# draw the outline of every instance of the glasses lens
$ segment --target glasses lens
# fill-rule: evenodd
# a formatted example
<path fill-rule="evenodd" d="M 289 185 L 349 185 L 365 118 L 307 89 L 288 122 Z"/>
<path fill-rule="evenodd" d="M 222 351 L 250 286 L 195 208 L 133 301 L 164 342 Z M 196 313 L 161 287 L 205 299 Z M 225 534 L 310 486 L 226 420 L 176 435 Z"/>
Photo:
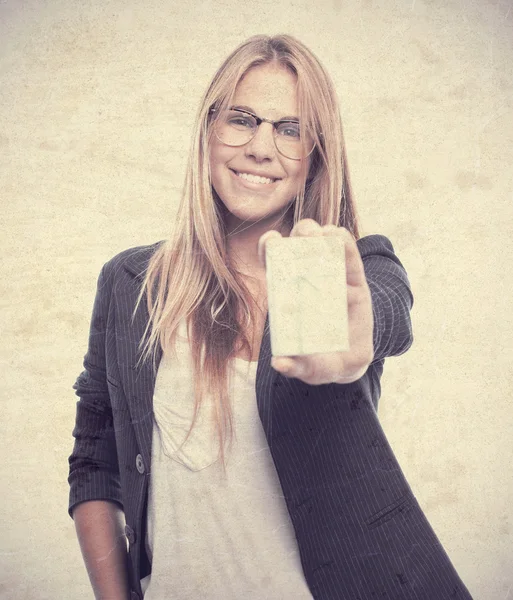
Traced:
<path fill-rule="evenodd" d="M 300 159 L 305 158 L 312 152 L 314 145 L 313 141 L 309 135 L 307 139 L 303 141 L 301 134 L 299 122 L 284 122 L 277 123 L 275 139 L 278 151 L 288 158 L 295 159 Z"/>
<path fill-rule="evenodd" d="M 215 124 L 215 132 L 220 141 L 231 146 L 235 146 L 244 145 L 252 138 L 257 127 L 257 123 L 253 116 L 248 114 L 233 110 L 225 110 L 219 116 Z"/>

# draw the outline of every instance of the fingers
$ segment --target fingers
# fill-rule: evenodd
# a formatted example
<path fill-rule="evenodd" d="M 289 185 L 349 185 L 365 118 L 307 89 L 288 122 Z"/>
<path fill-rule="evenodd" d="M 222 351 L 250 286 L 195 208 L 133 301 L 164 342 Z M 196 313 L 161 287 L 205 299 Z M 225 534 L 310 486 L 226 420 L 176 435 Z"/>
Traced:
<path fill-rule="evenodd" d="M 318 236 L 323 235 L 323 228 L 315 220 L 311 219 L 302 219 L 293 227 L 290 233 L 289 237 L 300 236 Z"/>

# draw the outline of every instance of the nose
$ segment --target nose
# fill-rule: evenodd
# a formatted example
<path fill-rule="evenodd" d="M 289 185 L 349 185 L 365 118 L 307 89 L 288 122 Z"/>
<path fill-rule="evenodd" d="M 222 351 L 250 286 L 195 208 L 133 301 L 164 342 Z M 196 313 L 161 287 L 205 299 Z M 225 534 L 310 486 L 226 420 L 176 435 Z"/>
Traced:
<path fill-rule="evenodd" d="M 276 150 L 274 138 L 274 133 L 273 124 L 262 122 L 258 128 L 254 136 L 245 146 L 245 154 L 254 158 L 259 162 L 266 160 L 266 159 L 271 160 L 275 156 Z"/>

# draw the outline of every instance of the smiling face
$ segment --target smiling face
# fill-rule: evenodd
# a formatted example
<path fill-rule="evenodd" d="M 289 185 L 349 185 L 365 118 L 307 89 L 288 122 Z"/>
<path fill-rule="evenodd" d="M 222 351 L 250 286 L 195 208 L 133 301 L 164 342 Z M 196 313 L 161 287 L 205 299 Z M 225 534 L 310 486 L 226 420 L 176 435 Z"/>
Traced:
<path fill-rule="evenodd" d="M 212 185 L 227 210 L 229 232 L 244 222 L 244 227 L 257 222 L 260 230 L 271 227 L 278 217 L 284 213 L 296 197 L 302 178 L 302 170 L 309 168 L 310 158 L 303 160 L 293 160 L 285 157 L 277 151 L 274 141 L 274 131 L 271 124 L 263 122 L 252 139 L 245 145 L 237 147 L 226 146 L 213 135 L 209 154 Z M 258 116 L 275 121 L 287 117 L 298 117 L 298 107 L 296 89 L 296 76 L 279 65 L 269 64 L 250 69 L 237 86 L 232 105 L 250 111 Z M 251 176 L 259 176 L 266 179 L 258 179 Z"/>

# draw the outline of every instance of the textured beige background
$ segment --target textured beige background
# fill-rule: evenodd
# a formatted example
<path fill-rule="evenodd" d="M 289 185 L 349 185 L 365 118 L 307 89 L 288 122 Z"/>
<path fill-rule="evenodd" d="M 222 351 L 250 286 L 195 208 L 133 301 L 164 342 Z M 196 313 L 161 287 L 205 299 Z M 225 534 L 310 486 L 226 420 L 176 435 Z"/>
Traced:
<path fill-rule="evenodd" d="M 82 366 L 97 275 L 103 263 L 121 249 L 162 239 L 175 212 L 183 180 L 190 130 L 202 91 L 225 55 L 250 34 L 289 32 L 311 46 L 332 74 L 340 96 L 353 184 L 364 233 L 387 234 L 408 271 L 415 296 L 413 315 L 415 344 L 406 355 L 386 361 L 380 417 L 410 483 L 464 581 L 477 600 L 513 600 L 513 505 L 512 317 L 510 312 L 513 207 L 513 12 L 511 0 L 334 0 L 236 1 L 0 0 L 0 132 L 2 363 L 0 598 L 79 600 L 92 597 L 71 520 L 67 514 L 67 473 L 76 398 L 71 387 Z"/>

